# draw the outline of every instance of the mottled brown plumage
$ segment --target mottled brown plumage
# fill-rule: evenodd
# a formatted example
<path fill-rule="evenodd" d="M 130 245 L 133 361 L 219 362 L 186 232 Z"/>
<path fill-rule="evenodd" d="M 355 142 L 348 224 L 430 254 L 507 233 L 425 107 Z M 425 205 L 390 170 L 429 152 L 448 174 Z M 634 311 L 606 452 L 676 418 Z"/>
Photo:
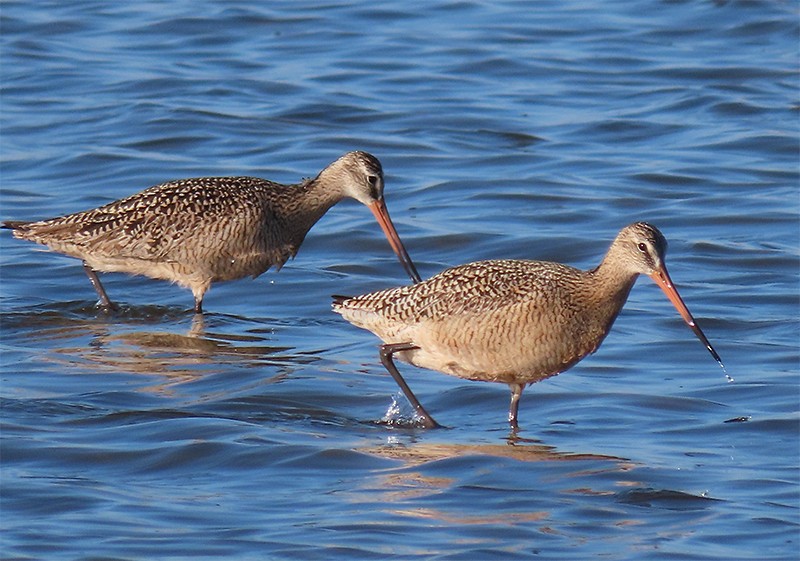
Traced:
<path fill-rule="evenodd" d="M 103 305 L 111 304 L 94 271 L 122 272 L 175 282 L 192 290 L 195 300 L 195 310 L 201 312 L 203 296 L 213 282 L 232 280 L 248 276 L 257 277 L 273 266 L 279 268 L 296 254 L 308 231 L 331 207 L 348 196 L 370 207 L 411 279 L 419 282 L 419 276 L 392 224 L 383 199 L 383 174 L 380 162 L 371 154 L 356 151 L 347 153 L 320 172 L 317 177 L 290 186 L 254 177 L 208 177 L 178 180 L 154 186 L 132 196 L 94 209 L 44 221 L 32 222 L 7 221 L 1 226 L 12 229 L 15 237 L 41 243 L 54 251 L 81 259 Z"/>
<path fill-rule="evenodd" d="M 335 297 L 333 309 L 353 324 L 373 332 L 386 343 L 381 348 L 381 360 L 398 382 L 426 426 L 437 426 L 401 378 L 392 361 L 392 355 L 417 366 L 472 380 L 508 383 L 512 392 L 509 420 L 516 429 L 518 401 L 524 386 L 563 372 L 597 349 L 611 328 L 639 274 L 650 275 L 667 294 L 685 320 L 718 361 L 718 356 L 696 324 L 670 281 L 664 262 L 667 242 L 655 227 L 645 223 L 635 223 L 621 230 L 598 268 L 588 271 L 553 262 L 514 260 L 489 260 L 451 268 L 419 284 L 385 290 L 351 298 Z"/>

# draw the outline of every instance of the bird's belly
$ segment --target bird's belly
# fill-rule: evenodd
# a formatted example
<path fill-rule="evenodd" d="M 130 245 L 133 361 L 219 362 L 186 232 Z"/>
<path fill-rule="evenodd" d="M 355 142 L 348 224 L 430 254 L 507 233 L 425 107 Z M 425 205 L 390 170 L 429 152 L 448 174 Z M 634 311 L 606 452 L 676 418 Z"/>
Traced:
<path fill-rule="evenodd" d="M 208 274 L 213 281 L 225 281 L 234 280 L 249 276 L 255 278 L 267 271 L 271 266 L 276 265 L 281 266 L 286 260 L 276 261 L 273 256 L 262 254 L 254 254 L 232 257 L 223 257 L 213 263 L 207 264 L 206 268 Z"/>
<path fill-rule="evenodd" d="M 118 257 L 98 255 L 87 255 L 80 257 L 92 268 L 101 272 L 117 272 L 145 276 L 150 278 L 175 282 L 183 286 L 190 286 L 195 277 L 205 277 L 197 272 L 197 268 L 191 265 L 175 261 L 153 260 L 142 259 L 133 257 Z"/>
<path fill-rule="evenodd" d="M 493 323 L 483 324 L 479 321 L 456 323 L 445 322 L 435 325 L 422 326 L 414 332 L 412 342 L 420 348 L 399 357 L 417 366 L 472 380 L 494 381 L 508 383 L 531 383 L 557 374 L 564 371 L 595 350 L 603 336 L 591 333 L 576 335 L 571 327 L 555 323 L 546 327 L 526 326 L 505 326 Z"/>
<path fill-rule="evenodd" d="M 119 256 L 90 255 L 82 256 L 89 265 L 96 270 L 104 272 L 120 272 L 176 282 L 182 285 L 187 285 L 199 279 L 214 282 L 234 280 L 249 276 L 256 278 L 275 264 L 282 265 L 284 261 L 276 262 L 274 256 L 262 253 L 232 256 L 228 255 L 207 255 L 200 259 L 192 255 L 177 255 L 156 259 L 144 259 L 135 257 Z"/>
<path fill-rule="evenodd" d="M 118 272 L 174 282 L 183 287 L 192 288 L 199 285 L 207 285 L 212 282 L 234 280 L 249 276 L 255 277 L 266 271 L 273 263 L 272 258 L 263 254 L 251 255 L 241 258 L 223 256 L 202 260 L 195 259 L 190 255 L 156 259 L 147 259 L 117 255 L 87 254 L 74 256 L 81 258 L 93 269 L 103 272 Z"/>

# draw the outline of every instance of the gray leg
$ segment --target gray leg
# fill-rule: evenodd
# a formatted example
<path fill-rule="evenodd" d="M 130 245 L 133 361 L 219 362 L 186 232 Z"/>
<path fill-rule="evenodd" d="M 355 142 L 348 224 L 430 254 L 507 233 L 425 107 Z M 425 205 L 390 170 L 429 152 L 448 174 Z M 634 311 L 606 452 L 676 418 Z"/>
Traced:
<path fill-rule="evenodd" d="M 380 352 L 381 362 L 389 372 L 414 408 L 416 413 L 421 419 L 425 428 L 439 428 L 440 426 L 427 412 L 413 393 L 395 366 L 392 357 L 395 352 L 417 349 L 418 347 L 410 343 L 398 343 L 394 344 L 385 344 L 380 346 Z"/>
<path fill-rule="evenodd" d="M 518 408 L 521 395 L 525 386 L 521 384 L 510 384 L 511 394 L 511 399 L 509 411 L 509 422 L 513 431 L 517 431 L 519 427 L 518 422 Z"/>
<path fill-rule="evenodd" d="M 83 261 L 83 267 L 90 281 L 97 293 L 99 299 L 98 304 L 107 310 L 113 309 L 114 307 L 100 281 L 95 271 L 87 264 Z"/>

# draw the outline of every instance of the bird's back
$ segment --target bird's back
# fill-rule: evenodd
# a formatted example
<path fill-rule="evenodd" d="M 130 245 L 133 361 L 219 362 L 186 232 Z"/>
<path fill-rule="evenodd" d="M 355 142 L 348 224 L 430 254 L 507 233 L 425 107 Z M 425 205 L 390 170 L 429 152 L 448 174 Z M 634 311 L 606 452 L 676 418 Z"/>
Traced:
<path fill-rule="evenodd" d="M 564 290 L 564 285 L 579 285 L 584 272 L 568 266 L 549 262 L 518 260 L 490 260 L 474 262 L 448 269 L 418 284 L 388 289 L 337 301 L 333 307 L 348 320 L 364 316 L 380 317 L 387 321 L 412 324 L 424 321 L 447 321 L 457 316 L 476 315 L 501 309 L 524 302 L 539 301 L 544 305 L 549 301 L 557 300 Z"/>
<path fill-rule="evenodd" d="M 46 245 L 55 251 L 83 259 L 98 270 L 115 270 L 165 278 L 169 276 L 151 274 L 156 267 L 181 269 L 207 275 L 213 280 L 227 280 L 248 275 L 258 275 L 271 265 L 282 265 L 297 249 L 291 245 L 291 232 L 281 226 L 280 201 L 285 186 L 255 177 L 208 177 L 173 181 L 154 186 L 131 196 L 97 208 L 44 221 L 5 224 L 15 229 L 14 236 Z"/>

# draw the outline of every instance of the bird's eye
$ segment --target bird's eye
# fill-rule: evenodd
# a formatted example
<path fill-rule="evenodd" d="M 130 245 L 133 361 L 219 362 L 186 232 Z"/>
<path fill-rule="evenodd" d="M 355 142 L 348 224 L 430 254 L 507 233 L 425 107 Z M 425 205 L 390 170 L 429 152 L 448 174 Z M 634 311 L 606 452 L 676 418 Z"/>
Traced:
<path fill-rule="evenodd" d="M 646 253 L 647 253 L 648 249 L 647 245 L 643 242 L 641 242 L 638 244 L 638 248 L 641 252 Z"/>
<path fill-rule="evenodd" d="M 377 185 L 378 181 L 378 177 L 374 175 L 370 175 L 366 178 L 371 186 L 374 187 Z"/>

